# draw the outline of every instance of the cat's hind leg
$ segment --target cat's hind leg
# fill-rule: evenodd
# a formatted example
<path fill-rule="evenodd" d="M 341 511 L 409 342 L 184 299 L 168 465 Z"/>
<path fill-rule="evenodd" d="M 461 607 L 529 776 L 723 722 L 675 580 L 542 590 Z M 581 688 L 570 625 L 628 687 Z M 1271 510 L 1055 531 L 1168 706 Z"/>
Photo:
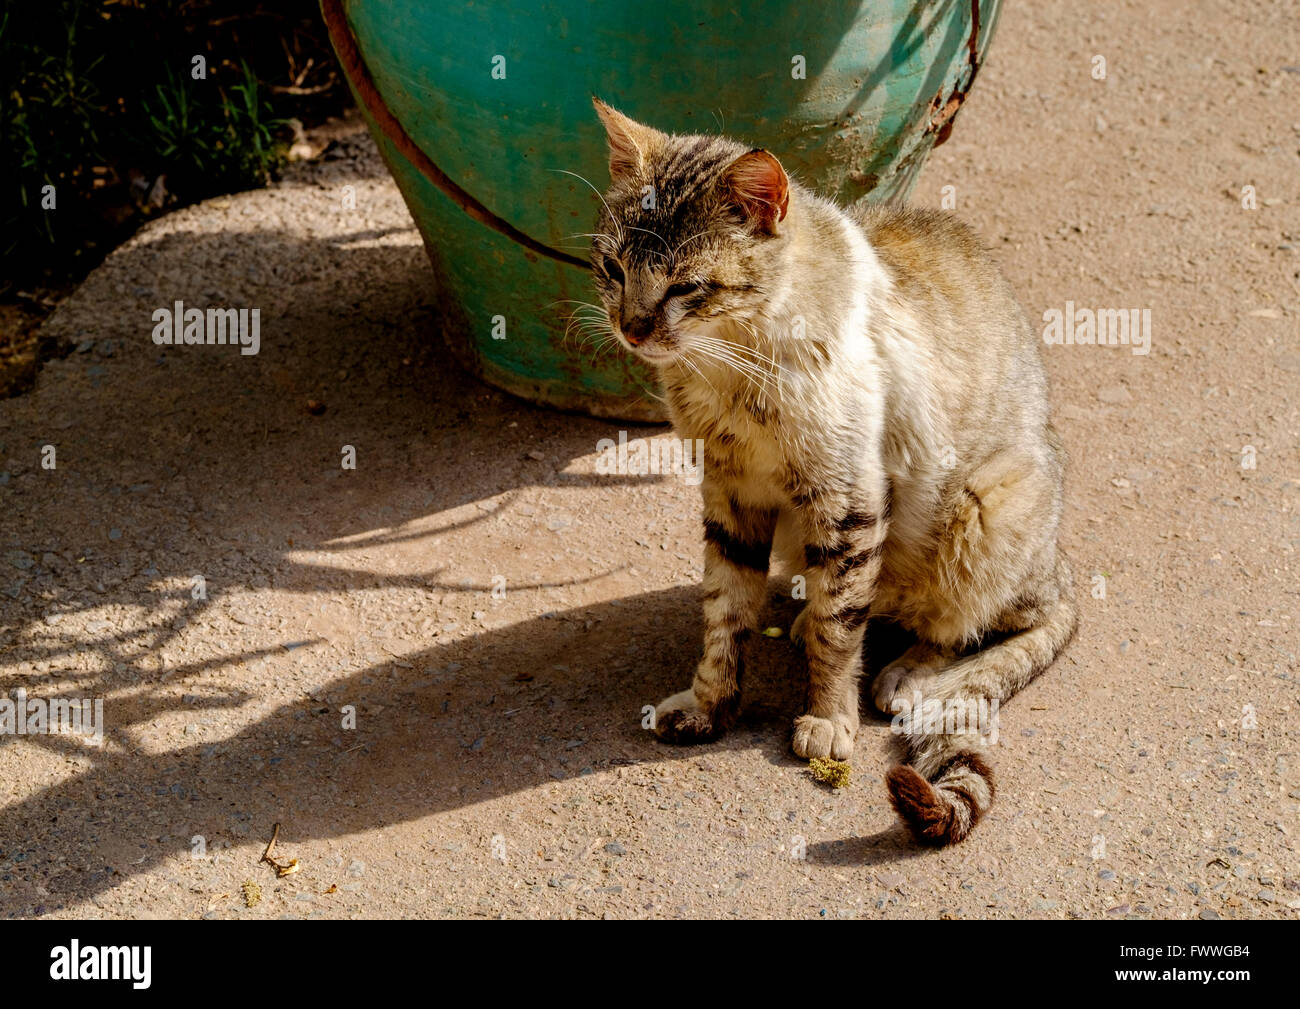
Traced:
<path fill-rule="evenodd" d="M 873 702 L 877 710 L 885 714 L 895 714 L 895 698 L 910 702 L 914 692 L 930 693 L 929 683 L 938 673 L 952 663 L 956 656 L 955 650 L 922 640 L 917 642 L 901 656 L 881 669 L 872 682 L 872 692 Z"/>
<path fill-rule="evenodd" d="M 938 845 L 961 841 L 993 801 L 993 776 L 985 760 L 991 735 L 996 738 L 996 709 L 1054 661 L 1074 633 L 1077 619 L 1070 569 L 1055 547 L 1060 503 L 1060 462 L 1050 430 L 1045 454 L 1013 450 L 1000 453 L 974 471 L 950 499 L 947 525 L 940 539 L 933 582 L 930 588 L 932 619 L 917 631 L 926 640 L 977 647 L 946 665 L 913 678 L 925 709 L 918 720 L 914 699 L 908 738 L 909 764 L 892 768 L 886 781 L 894 806 L 920 842 Z M 993 717 L 993 726 L 968 724 L 971 711 Z M 962 716 L 961 732 L 949 716 Z"/>
<path fill-rule="evenodd" d="M 992 742 L 997 742 L 997 708 L 1048 666 L 1071 639 L 1077 625 L 1077 612 L 1072 599 L 1069 569 L 1063 558 L 1058 558 L 1055 581 L 1045 588 L 1048 597 L 1029 598 L 999 621 L 999 630 L 1009 633 L 987 646 L 923 677 L 918 692 L 923 705 L 932 705 L 940 717 L 931 720 L 911 701 L 907 764 L 892 768 L 885 779 L 894 807 L 920 843 L 942 845 L 962 841 L 991 804 L 994 792 L 993 775 L 985 759 Z"/>

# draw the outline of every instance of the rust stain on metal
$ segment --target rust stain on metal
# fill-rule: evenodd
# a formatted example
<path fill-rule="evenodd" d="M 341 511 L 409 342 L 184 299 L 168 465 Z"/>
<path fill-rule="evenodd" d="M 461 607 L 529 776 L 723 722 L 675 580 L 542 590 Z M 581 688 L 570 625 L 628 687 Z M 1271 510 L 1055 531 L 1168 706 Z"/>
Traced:
<path fill-rule="evenodd" d="M 937 147 L 945 142 L 951 134 L 956 114 L 972 88 L 980 66 L 978 50 L 980 31 L 980 19 L 979 0 L 971 0 L 971 12 L 972 26 L 968 44 L 968 61 L 970 73 L 964 87 L 957 87 L 945 102 L 942 90 L 932 99 L 929 108 L 929 120 L 926 133 L 937 132 L 937 136 L 933 146 Z"/>

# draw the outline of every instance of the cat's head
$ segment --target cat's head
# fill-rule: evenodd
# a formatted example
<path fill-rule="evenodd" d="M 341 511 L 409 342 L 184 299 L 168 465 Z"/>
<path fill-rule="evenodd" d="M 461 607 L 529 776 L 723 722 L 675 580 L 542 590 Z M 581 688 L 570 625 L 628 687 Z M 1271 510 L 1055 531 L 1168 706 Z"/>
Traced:
<path fill-rule="evenodd" d="M 779 285 L 783 252 L 788 244 L 790 183 L 780 163 L 770 154 L 717 136 L 669 135 L 635 121 L 598 100 L 592 100 L 609 138 L 610 187 L 605 196 L 591 250 L 595 283 L 614 332 L 623 344 L 647 362 L 661 366 L 693 351 L 708 358 L 710 341 L 747 339 L 743 334 L 754 332 L 754 319 Z"/>

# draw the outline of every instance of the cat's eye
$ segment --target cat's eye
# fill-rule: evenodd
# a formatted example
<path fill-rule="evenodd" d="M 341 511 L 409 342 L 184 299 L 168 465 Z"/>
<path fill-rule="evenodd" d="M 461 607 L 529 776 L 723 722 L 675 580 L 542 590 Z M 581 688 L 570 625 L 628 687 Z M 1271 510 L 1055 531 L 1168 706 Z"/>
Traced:
<path fill-rule="evenodd" d="M 609 256 L 604 256 L 602 262 L 602 267 L 607 276 L 612 280 L 621 284 L 624 282 L 624 274 L 622 268 L 616 260 Z"/>
<path fill-rule="evenodd" d="M 677 297 L 682 297 L 697 293 L 701 290 L 702 285 L 691 282 L 680 282 L 669 286 L 666 291 L 664 297 L 665 300 Z"/>

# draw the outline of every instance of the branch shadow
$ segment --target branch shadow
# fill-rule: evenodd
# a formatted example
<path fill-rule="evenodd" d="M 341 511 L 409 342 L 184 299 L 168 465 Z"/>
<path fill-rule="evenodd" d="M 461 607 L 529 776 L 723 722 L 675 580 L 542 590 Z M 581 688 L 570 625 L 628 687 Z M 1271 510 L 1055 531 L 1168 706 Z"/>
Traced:
<path fill-rule="evenodd" d="M 280 821 L 297 838 L 337 837 L 396 824 L 617 765 L 696 759 L 703 750 L 662 745 L 640 727 L 641 707 L 689 682 L 699 630 L 698 591 L 693 587 L 664 590 L 530 620 L 378 664 L 333 679 L 227 738 L 152 752 L 131 732 L 175 706 L 148 691 L 106 703 L 106 717 L 115 730 L 97 750 L 60 736 L 24 737 L 90 758 L 93 766 L 0 810 L 0 860 L 26 853 L 24 871 L 40 875 L 52 903 L 84 899 L 189 850 L 192 834 L 218 839 L 241 834 L 241 823 L 263 828 Z M 710 750 L 760 746 L 776 757 L 787 745 L 788 719 L 765 716 L 774 700 L 764 692 L 738 727 Z M 208 708 L 248 704 L 245 692 L 200 699 Z M 41 862 L 38 851 L 52 834 L 58 839 L 59 861 Z M 340 709 L 346 704 L 356 707 L 356 728 L 341 729 Z M 0 895 L 0 912 L 13 916 L 32 912 Z M 665 634 L 691 645 L 664 651 Z M 81 873 L 62 866 L 79 864 L 106 868 Z M 525 681 L 516 671 L 533 670 Z"/>

